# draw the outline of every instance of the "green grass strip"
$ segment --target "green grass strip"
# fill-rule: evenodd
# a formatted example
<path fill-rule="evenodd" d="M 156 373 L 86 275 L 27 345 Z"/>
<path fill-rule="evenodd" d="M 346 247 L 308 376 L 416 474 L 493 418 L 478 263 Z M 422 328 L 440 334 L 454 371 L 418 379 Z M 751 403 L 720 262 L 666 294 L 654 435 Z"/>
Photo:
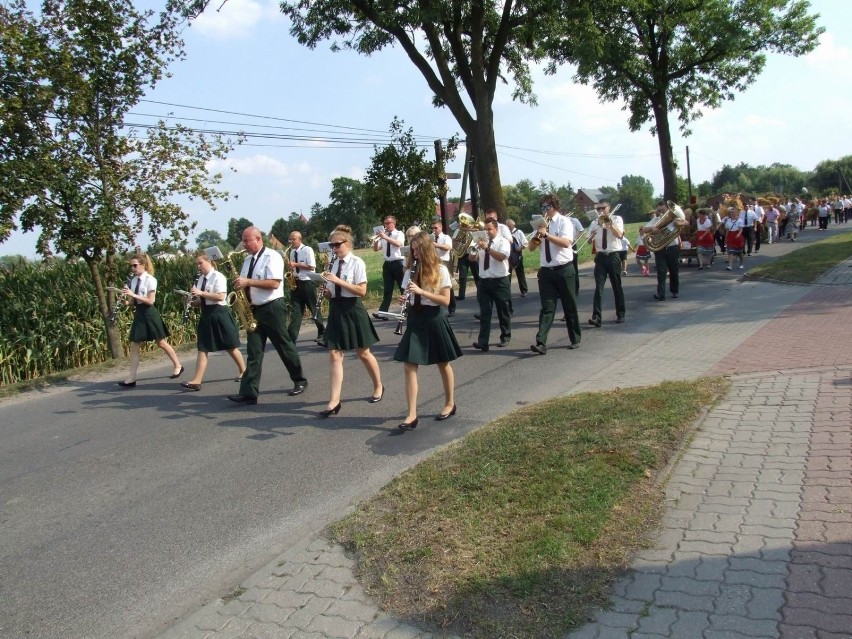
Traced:
<path fill-rule="evenodd" d="M 592 606 L 605 604 L 610 583 L 628 562 L 632 552 L 646 542 L 660 510 L 661 498 L 654 480 L 678 448 L 697 417 L 726 387 L 720 380 L 666 383 L 656 387 L 577 395 L 548 401 L 513 413 L 487 425 L 425 461 L 388 485 L 380 494 L 332 529 L 333 536 L 358 554 L 361 581 L 389 612 L 461 635 L 479 637 L 555 637 L 583 623 Z"/>
<path fill-rule="evenodd" d="M 803 247 L 793 252 L 778 258 L 767 264 L 751 268 L 748 272 L 749 276 L 760 277 L 782 281 L 800 283 L 811 283 L 840 263 L 852 256 L 852 233 L 847 232 Z"/>

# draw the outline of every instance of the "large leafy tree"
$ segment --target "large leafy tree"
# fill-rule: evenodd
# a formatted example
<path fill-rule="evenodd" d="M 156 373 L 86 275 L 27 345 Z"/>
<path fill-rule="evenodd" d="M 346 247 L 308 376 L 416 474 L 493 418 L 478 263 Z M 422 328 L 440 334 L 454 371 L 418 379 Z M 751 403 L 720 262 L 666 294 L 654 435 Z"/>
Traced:
<path fill-rule="evenodd" d="M 46 256 L 58 251 L 70 257 L 81 257 L 89 266 L 113 357 L 122 356 L 120 338 L 107 320 L 112 302 L 99 275 L 103 263 L 110 283 L 119 281 L 116 260 L 128 248 L 137 245 L 145 231 L 153 241 L 163 236 L 180 243 L 194 225 L 183 208 L 170 198 L 179 193 L 215 207 L 215 201 L 228 195 L 216 189 L 221 175 L 209 175 L 205 163 L 212 158 L 224 158 L 232 147 L 226 139 L 197 137 L 181 127 L 167 127 L 162 121 L 144 136 L 124 126 L 124 116 L 164 74 L 169 63 L 183 55 L 175 14 L 138 13 L 129 0 L 44 0 L 35 15 L 22 0 L 0 5 L 0 159 L 4 168 L 0 175 L 0 242 L 16 227 L 39 233 L 37 251 Z"/>
<path fill-rule="evenodd" d="M 364 198 L 371 209 L 376 212 L 375 223 L 379 224 L 384 216 L 391 214 L 397 218 L 398 226 L 403 228 L 412 224 L 428 224 L 435 213 L 435 203 L 443 184 L 443 164 L 427 159 L 427 150 L 419 147 L 411 129 L 404 130 L 402 121 L 395 118 L 390 127 L 391 142 L 388 146 L 376 148 L 364 181 Z M 444 158 L 453 159 L 457 145 L 455 139 L 451 139 L 444 150 Z"/>
<path fill-rule="evenodd" d="M 559 62 L 572 62 L 577 64 L 575 79 L 584 84 L 591 84 L 604 101 L 625 100 L 630 130 L 635 132 L 648 122 L 658 139 L 666 199 L 677 200 L 677 168 L 674 158 L 669 117 L 676 113 L 682 132 L 686 135 L 692 122 L 701 116 L 701 108 L 716 108 L 748 87 L 765 67 L 767 51 L 797 56 L 813 50 L 823 29 L 816 26 L 818 15 L 810 15 L 808 0 L 584 0 L 567 11 L 561 37 L 541 44 L 541 51 Z"/>
<path fill-rule="evenodd" d="M 332 179 L 332 187 L 329 197 L 329 204 L 325 207 L 321 207 L 311 216 L 310 225 L 312 236 L 318 241 L 326 241 L 330 232 L 339 224 L 350 225 L 357 240 L 364 241 L 371 235 L 373 226 L 378 224 L 377 215 L 367 200 L 365 194 L 365 187 L 361 180 L 340 176 Z"/>
<path fill-rule="evenodd" d="M 647 220 L 647 212 L 653 208 L 654 202 L 654 186 L 646 177 L 633 175 L 624 175 L 618 185 L 614 201 L 621 205 L 618 213 L 626 221 L 630 222 Z"/>
<path fill-rule="evenodd" d="M 498 84 L 510 77 L 514 84 L 513 98 L 534 103 L 531 79 L 526 61 L 529 49 L 525 45 L 533 40 L 538 29 L 550 24 L 549 17 L 557 15 L 560 3 L 549 0 L 504 0 L 500 2 L 467 2 L 460 0 L 400 0 L 393 2 L 366 0 L 282 0 L 281 9 L 292 21 L 291 33 L 303 45 L 314 48 L 323 40 L 332 40 L 332 49 L 350 49 L 364 55 L 370 55 L 390 45 L 398 44 L 426 81 L 434 96 L 434 105 L 448 108 L 466 136 L 476 158 L 481 202 L 484 208 L 495 208 L 504 216 L 505 209 L 498 165 L 492 107 Z M 207 0 L 186 0 L 196 10 L 206 4 Z"/>

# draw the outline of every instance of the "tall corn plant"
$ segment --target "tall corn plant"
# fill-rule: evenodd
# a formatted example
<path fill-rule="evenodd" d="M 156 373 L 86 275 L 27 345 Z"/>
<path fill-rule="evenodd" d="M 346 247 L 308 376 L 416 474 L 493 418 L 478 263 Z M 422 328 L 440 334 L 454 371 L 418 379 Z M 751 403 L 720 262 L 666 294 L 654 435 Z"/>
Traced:
<path fill-rule="evenodd" d="M 227 192 L 216 189 L 222 175 L 209 175 L 205 163 L 214 158 L 225 158 L 234 142 L 220 137 L 206 138 L 178 126 L 169 127 L 162 121 L 142 135 L 124 125 L 125 114 L 164 76 L 169 63 L 184 56 L 178 30 L 181 19 L 173 13 L 136 12 L 131 0 L 43 0 L 37 15 L 29 11 L 24 0 L 14 0 L 0 5 L 0 158 L 0 242 L 19 226 L 26 231 L 40 230 L 36 249 L 45 256 L 56 253 L 84 259 L 92 285 L 92 300 L 104 326 L 111 357 L 123 355 L 120 333 L 106 321 L 114 301 L 105 288 L 119 280 L 117 256 L 138 243 L 143 232 L 155 241 L 164 233 L 178 244 L 196 226 L 170 197 L 177 194 L 199 199 L 214 209 L 216 200 L 229 198 Z"/>
<path fill-rule="evenodd" d="M 0 366 L 0 385 L 35 379 L 44 375 L 77 368 L 105 361 L 112 356 L 88 267 L 85 263 L 53 260 L 44 263 L 22 265 L 8 272 L 0 271 Z M 176 288 L 187 290 L 195 276 L 194 259 L 187 257 L 172 262 L 158 261 L 156 265 L 158 288 L 156 305 L 171 333 L 170 342 L 176 345 L 195 341 L 196 316 L 183 326 L 184 298 L 171 292 Z M 115 328 L 121 339 L 122 353 L 127 355 L 129 330 L 132 319 L 132 309 L 126 308 L 118 314 Z"/>

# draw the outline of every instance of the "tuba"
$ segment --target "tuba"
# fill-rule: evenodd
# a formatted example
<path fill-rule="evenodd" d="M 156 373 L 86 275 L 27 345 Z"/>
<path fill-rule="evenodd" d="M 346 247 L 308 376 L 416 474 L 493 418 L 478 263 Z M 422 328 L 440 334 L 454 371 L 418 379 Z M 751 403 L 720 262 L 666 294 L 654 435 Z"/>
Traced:
<path fill-rule="evenodd" d="M 456 259 L 460 259 L 467 254 L 472 241 L 472 237 L 471 233 L 475 231 L 480 231 L 484 229 L 484 223 L 475 219 L 470 215 L 466 213 L 459 213 L 458 218 L 458 227 L 453 236 L 452 241 L 452 254 Z"/>
<path fill-rule="evenodd" d="M 644 234 L 644 244 L 653 252 L 661 251 L 680 235 L 680 229 L 676 223 L 673 230 L 667 228 L 670 224 L 678 219 L 685 219 L 685 215 L 680 207 L 675 203 L 671 201 L 666 202 L 667 209 L 666 213 L 654 225 L 652 229 Z"/>
<path fill-rule="evenodd" d="M 227 299 L 228 305 L 233 308 L 241 324 L 247 333 L 255 332 L 257 327 L 257 323 L 253 315 L 252 309 L 244 290 L 240 289 L 235 289 L 229 294 Z M 246 253 L 245 249 L 242 250 L 229 252 L 225 258 L 224 269 L 232 277 L 240 273 L 234 261 L 234 257 Z"/>

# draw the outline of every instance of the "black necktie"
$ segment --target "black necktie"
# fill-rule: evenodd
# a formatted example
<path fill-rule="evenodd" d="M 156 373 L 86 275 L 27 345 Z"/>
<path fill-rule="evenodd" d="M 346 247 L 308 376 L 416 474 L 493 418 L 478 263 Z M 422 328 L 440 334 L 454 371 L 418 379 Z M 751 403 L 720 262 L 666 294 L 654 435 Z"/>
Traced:
<path fill-rule="evenodd" d="M 335 284 L 335 299 L 339 299 L 342 298 L 342 288 L 339 284 Z M 336 275 L 339 279 L 341 276 L 343 265 L 343 260 L 339 258 Z"/>
<path fill-rule="evenodd" d="M 292 260 L 294 263 L 299 261 L 298 258 L 298 249 L 297 249 L 293 251 L 293 255 Z M 301 268 L 297 267 L 295 269 L 295 273 L 298 274 L 300 273 L 300 269 Z"/>
<path fill-rule="evenodd" d="M 545 254 L 545 260 L 548 264 L 551 262 L 552 258 L 551 252 L 550 245 L 549 241 L 546 239 L 544 240 Z"/>
<path fill-rule="evenodd" d="M 253 255 L 250 264 L 246 279 L 251 279 L 255 266 L 257 260 L 262 253 L 263 249 L 256 255 Z M 244 290 L 247 299 L 251 304 L 251 297 L 250 286 L 246 286 Z"/>
<path fill-rule="evenodd" d="M 607 229 L 603 227 L 602 244 L 602 250 L 606 250 L 607 248 Z"/>
<path fill-rule="evenodd" d="M 490 266 L 490 261 L 491 259 L 490 252 L 493 240 L 489 240 L 489 242 L 486 249 L 483 266 L 484 270 L 488 270 Z"/>
<path fill-rule="evenodd" d="M 139 276 L 138 278 L 137 276 L 137 281 L 134 292 L 137 296 L 139 293 L 141 282 L 141 276 Z M 137 300 L 133 300 L 134 305 L 135 305 L 139 302 Z"/>
<path fill-rule="evenodd" d="M 207 276 L 204 276 L 202 280 L 201 286 L 199 287 L 202 292 L 205 292 L 207 281 Z M 205 307 L 206 303 L 206 299 L 203 297 L 199 296 L 200 305 Z"/>
<path fill-rule="evenodd" d="M 389 258 L 391 254 L 391 246 L 390 242 L 386 240 L 386 257 L 388 257 Z"/>

